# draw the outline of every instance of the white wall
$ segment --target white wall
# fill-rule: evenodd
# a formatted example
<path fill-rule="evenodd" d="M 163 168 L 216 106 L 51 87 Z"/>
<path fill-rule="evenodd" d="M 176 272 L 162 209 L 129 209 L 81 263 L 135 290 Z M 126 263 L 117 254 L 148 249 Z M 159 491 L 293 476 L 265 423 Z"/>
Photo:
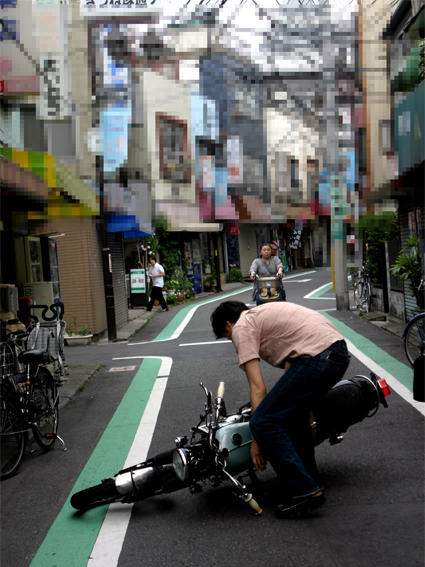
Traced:
<path fill-rule="evenodd" d="M 144 125 L 143 126 L 144 134 L 143 138 L 145 142 L 140 150 L 146 154 L 143 159 L 148 170 L 147 172 L 152 182 L 152 198 L 160 200 L 176 200 L 195 204 L 195 185 L 194 168 L 192 167 L 191 183 L 176 183 L 163 180 L 160 177 L 159 146 L 159 137 L 156 128 L 156 116 L 159 112 L 186 122 L 188 138 L 187 139 L 189 155 L 193 162 L 194 155 L 191 140 L 191 98 L 189 88 L 183 84 L 151 71 L 144 71 L 141 77 L 143 104 Z M 179 186 L 179 197 L 172 196 L 172 186 Z"/>

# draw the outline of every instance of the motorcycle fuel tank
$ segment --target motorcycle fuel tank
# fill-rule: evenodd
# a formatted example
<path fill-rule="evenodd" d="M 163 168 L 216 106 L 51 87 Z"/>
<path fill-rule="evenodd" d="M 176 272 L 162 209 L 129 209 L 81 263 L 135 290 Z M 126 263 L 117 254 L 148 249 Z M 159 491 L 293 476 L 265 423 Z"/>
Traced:
<path fill-rule="evenodd" d="M 251 450 L 252 436 L 248 421 L 241 423 L 236 423 L 227 425 L 221 428 L 217 431 L 215 436 L 220 446 L 220 450 L 227 449 L 229 454 L 226 458 L 226 468 L 230 474 L 236 474 L 248 468 L 251 463 Z"/>

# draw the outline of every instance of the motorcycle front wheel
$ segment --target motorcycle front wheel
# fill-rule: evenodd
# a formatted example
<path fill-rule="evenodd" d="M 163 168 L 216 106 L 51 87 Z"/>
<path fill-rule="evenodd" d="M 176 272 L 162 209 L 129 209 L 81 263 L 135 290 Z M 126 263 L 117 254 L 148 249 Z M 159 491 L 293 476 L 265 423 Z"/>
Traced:
<path fill-rule="evenodd" d="M 118 492 L 115 485 L 115 481 L 112 477 L 105 480 L 100 484 L 74 494 L 71 498 L 71 505 L 78 510 L 83 510 L 102 505 L 104 505 L 119 501 L 123 498 L 123 495 Z"/>

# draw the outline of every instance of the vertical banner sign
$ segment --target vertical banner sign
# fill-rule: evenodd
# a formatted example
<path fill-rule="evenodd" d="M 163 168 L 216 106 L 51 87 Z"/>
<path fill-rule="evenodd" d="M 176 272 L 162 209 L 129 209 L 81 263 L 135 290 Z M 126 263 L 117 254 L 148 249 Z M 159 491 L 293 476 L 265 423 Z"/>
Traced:
<path fill-rule="evenodd" d="M 301 244 L 301 240 L 302 230 L 294 230 L 292 235 L 291 238 L 289 246 L 292 249 L 297 249 L 299 248 Z"/>
<path fill-rule="evenodd" d="M 36 30 L 37 46 L 39 54 L 39 64 L 43 73 L 40 79 L 40 96 L 37 102 L 37 111 L 39 120 L 59 120 L 69 117 L 71 112 L 70 98 L 68 90 L 68 70 L 65 63 L 67 34 L 67 11 L 68 7 L 61 2 L 56 2 L 52 0 L 36 0 L 33 4 L 33 21 Z"/>
<path fill-rule="evenodd" d="M 237 185 L 243 183 L 243 151 L 242 142 L 238 136 L 232 136 L 227 141 L 227 181 L 229 185 Z"/>
<path fill-rule="evenodd" d="M 128 124 L 131 113 L 131 108 L 106 108 L 101 112 L 100 127 L 100 138 L 103 143 L 104 167 L 105 173 L 111 173 L 121 166 L 127 158 L 128 150 Z"/>

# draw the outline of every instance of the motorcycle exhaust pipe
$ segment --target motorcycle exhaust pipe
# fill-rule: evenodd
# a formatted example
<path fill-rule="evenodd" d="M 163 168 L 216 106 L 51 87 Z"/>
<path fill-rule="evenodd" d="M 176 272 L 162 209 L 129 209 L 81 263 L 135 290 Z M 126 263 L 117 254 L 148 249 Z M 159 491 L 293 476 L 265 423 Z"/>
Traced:
<path fill-rule="evenodd" d="M 119 475 L 115 480 L 115 485 L 118 492 L 123 495 L 139 490 L 146 486 L 152 479 L 158 475 L 158 469 L 155 467 L 146 467 L 144 468 L 132 470 Z"/>

